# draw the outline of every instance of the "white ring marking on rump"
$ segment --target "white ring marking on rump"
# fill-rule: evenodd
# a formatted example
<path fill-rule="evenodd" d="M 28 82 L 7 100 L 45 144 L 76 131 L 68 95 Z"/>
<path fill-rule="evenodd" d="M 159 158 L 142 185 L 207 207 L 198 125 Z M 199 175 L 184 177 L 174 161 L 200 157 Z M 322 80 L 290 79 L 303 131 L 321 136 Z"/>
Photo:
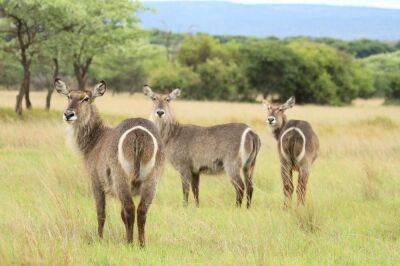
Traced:
<path fill-rule="evenodd" d="M 303 139 L 303 145 L 302 150 L 298 156 L 296 157 L 296 161 L 298 162 L 304 157 L 305 153 L 305 151 L 306 139 L 304 134 L 299 128 L 295 127 L 291 127 L 284 131 L 280 138 L 280 150 L 283 157 L 287 160 L 289 160 L 288 156 L 285 153 L 283 149 L 282 140 L 283 142 L 283 137 L 289 132 L 293 130 L 297 131 L 301 136 Z"/>
<path fill-rule="evenodd" d="M 140 171 L 139 180 L 142 178 L 147 176 L 150 172 L 154 166 L 158 149 L 158 144 L 156 139 L 152 133 L 147 129 L 142 126 L 136 126 L 132 128 L 131 128 L 123 133 L 120 138 L 118 144 L 118 161 L 120 162 L 121 166 L 125 172 L 128 176 L 130 175 L 132 170 L 132 166 L 130 162 L 126 159 L 123 153 L 123 143 L 127 135 L 134 130 L 135 130 L 139 129 L 144 131 L 150 135 L 153 141 L 154 145 L 154 149 L 153 154 L 151 160 L 144 165 L 140 165 Z"/>
<path fill-rule="evenodd" d="M 246 136 L 249 131 L 253 131 L 252 130 L 251 128 L 246 128 L 242 134 L 241 139 L 239 152 L 242 163 L 242 167 L 243 167 L 247 160 L 249 156 L 249 155 L 245 150 L 245 146 Z"/>

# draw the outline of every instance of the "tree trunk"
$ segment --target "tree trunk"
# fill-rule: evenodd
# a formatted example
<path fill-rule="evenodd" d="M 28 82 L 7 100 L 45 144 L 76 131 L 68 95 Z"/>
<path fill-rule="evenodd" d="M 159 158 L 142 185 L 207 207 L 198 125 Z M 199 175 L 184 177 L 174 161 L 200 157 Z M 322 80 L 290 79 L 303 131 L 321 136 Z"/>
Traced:
<path fill-rule="evenodd" d="M 79 90 L 85 90 L 88 77 L 87 75 L 92 59 L 93 58 L 88 58 L 84 64 L 80 64 L 79 62 L 75 62 L 74 65 L 74 73 L 77 80 Z"/>
<path fill-rule="evenodd" d="M 87 75 L 83 73 L 79 74 L 76 74 L 75 73 L 78 84 L 78 89 L 81 90 L 85 90 L 87 79 Z"/>
<path fill-rule="evenodd" d="M 30 64 L 29 62 L 25 62 L 24 67 L 24 73 L 23 80 L 21 84 L 19 92 L 16 98 L 16 104 L 15 111 L 20 117 L 22 114 L 22 101 L 25 94 L 25 97 L 29 96 L 30 75 Z M 31 107 L 31 105 L 29 98 L 26 102 L 27 109 Z M 28 108 L 28 104 L 29 102 L 29 106 Z"/>
<path fill-rule="evenodd" d="M 59 73 L 59 67 L 58 60 L 57 58 L 53 58 L 54 69 L 52 82 L 51 83 L 48 89 L 48 92 L 46 98 L 46 110 L 49 111 L 50 109 L 51 103 L 51 99 L 54 89 L 53 83 L 56 78 L 58 77 Z"/>
<path fill-rule="evenodd" d="M 30 99 L 30 72 L 28 69 L 28 73 L 29 73 L 27 78 L 27 82 L 25 84 L 25 99 L 26 107 L 27 109 L 31 109 L 32 105 Z"/>

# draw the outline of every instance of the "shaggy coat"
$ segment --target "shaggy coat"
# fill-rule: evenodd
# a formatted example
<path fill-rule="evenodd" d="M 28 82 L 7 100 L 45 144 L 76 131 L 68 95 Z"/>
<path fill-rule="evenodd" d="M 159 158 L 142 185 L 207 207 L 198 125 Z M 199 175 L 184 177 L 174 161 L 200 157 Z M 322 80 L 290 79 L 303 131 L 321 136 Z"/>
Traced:
<path fill-rule="evenodd" d="M 283 183 L 283 188 L 285 199 L 284 204 L 284 208 L 289 208 L 294 188 L 293 184 L 292 175 L 293 170 L 299 172 L 297 191 L 298 199 L 298 205 L 304 205 L 305 198 L 308 179 L 311 170 L 311 166 L 318 156 L 319 146 L 319 141 L 311 126 L 308 122 L 300 120 L 289 120 L 288 122 L 284 111 L 294 106 L 295 102 L 294 96 L 284 104 L 278 107 L 273 107 L 267 103 L 265 103 L 268 111 L 267 123 L 271 127 L 273 135 L 278 142 L 278 149 L 281 165 L 281 175 Z"/>
<path fill-rule="evenodd" d="M 98 235 L 102 238 L 105 219 L 105 194 L 115 195 L 122 203 L 121 217 L 126 227 L 126 240 L 131 243 L 133 239 L 133 228 L 135 216 L 135 207 L 132 199 L 133 195 L 140 195 L 141 199 L 137 209 L 139 245 L 144 246 L 145 242 L 144 232 L 147 212 L 156 192 L 157 183 L 162 173 L 164 160 L 162 145 L 158 131 L 152 122 L 144 119 L 127 119 L 114 128 L 110 128 L 105 125 L 99 115 L 93 103 L 94 98 L 103 95 L 106 89 L 106 85 L 103 81 L 95 87 L 93 91 L 85 91 L 71 90 L 61 80 L 55 79 L 55 89 L 61 94 L 68 96 L 69 103 L 64 116 L 70 136 L 83 156 L 85 164 L 91 179 L 93 194 L 96 202 L 98 221 Z"/>
<path fill-rule="evenodd" d="M 192 190 L 197 207 L 199 204 L 199 178 L 202 173 L 211 174 L 218 174 L 225 171 L 229 176 L 236 191 L 236 202 L 237 206 L 241 206 L 245 186 L 242 180 L 240 173 L 242 171 L 244 175 L 245 179 L 247 199 L 247 207 L 250 207 L 253 190 L 253 184 L 252 179 L 257 155 L 260 148 L 260 140 L 257 134 L 245 124 L 239 123 L 234 123 L 205 127 L 193 125 L 182 125 L 177 122 L 169 105 L 169 102 L 180 94 L 180 90 L 176 89 L 172 93 L 164 95 L 156 94 L 147 86 L 144 89 L 144 93 L 152 99 L 154 104 L 154 108 L 151 118 L 154 122 L 160 131 L 162 140 L 164 144 L 166 155 L 174 167 L 181 174 L 183 192 L 184 206 L 188 205 L 189 185 L 191 184 Z"/>

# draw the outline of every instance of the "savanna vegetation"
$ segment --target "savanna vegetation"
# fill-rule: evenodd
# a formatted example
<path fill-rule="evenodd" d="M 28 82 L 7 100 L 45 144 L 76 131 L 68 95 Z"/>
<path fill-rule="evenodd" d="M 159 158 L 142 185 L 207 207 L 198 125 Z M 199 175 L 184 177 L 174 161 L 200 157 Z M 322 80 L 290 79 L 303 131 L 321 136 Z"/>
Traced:
<path fill-rule="evenodd" d="M 66 142 L 66 133 L 61 116 L 66 103 L 66 98 L 55 94 L 51 111 L 34 108 L 19 119 L 13 110 L 15 91 L 1 91 L 0 96 L 0 168 L 0 256 L 2 265 L 173 265 L 186 264 L 229 265 L 398 265 L 400 261 L 400 206 L 398 167 L 400 163 L 400 112 L 398 107 L 381 105 L 381 100 L 357 100 L 352 106 L 334 107 L 309 105 L 297 106 L 287 111 L 288 118 L 309 120 L 320 139 L 321 151 L 310 176 L 305 208 L 296 208 L 296 201 L 292 202 L 293 209 L 283 212 L 283 196 L 276 142 L 265 123 L 266 111 L 260 103 L 237 103 L 190 101 L 179 100 L 171 103 L 180 122 L 207 125 L 229 122 L 246 122 L 260 135 L 262 144 L 256 167 L 254 181 L 255 189 L 251 209 L 237 209 L 234 203 L 235 193 L 227 176 L 202 176 L 200 183 L 200 208 L 196 208 L 191 194 L 188 208 L 183 208 L 181 182 L 177 172 L 168 164 L 158 187 L 158 192 L 149 213 L 146 227 L 147 249 L 140 249 L 137 241 L 132 245 L 125 244 L 125 229 L 121 221 L 119 200 L 109 198 L 107 202 L 107 215 L 103 241 L 97 238 L 95 204 L 82 160 Z M 152 103 L 148 98 L 138 94 L 107 94 L 97 99 L 96 104 L 107 123 L 114 125 L 129 117 L 149 117 Z M 46 92 L 31 92 L 31 100 L 39 106 L 45 103 Z"/>
<path fill-rule="evenodd" d="M 298 103 L 311 103 L 335 105 L 346 105 L 356 98 L 385 97 L 388 103 L 395 103 L 399 98 L 399 80 L 398 43 L 364 39 L 349 41 L 327 38 L 315 38 L 295 37 L 283 39 L 271 38 L 255 38 L 239 36 L 210 36 L 206 34 L 178 34 L 156 30 L 146 31 L 141 29 L 137 14 L 146 8 L 138 2 L 120 0 L 111 2 L 96 0 L 75 1 L 55 0 L 38 0 L 20 1 L 0 0 L 0 86 L 10 89 L 18 89 L 15 110 L 18 114 L 22 114 L 23 99 L 28 110 L 33 104 L 29 96 L 31 90 L 48 90 L 45 107 L 50 109 L 52 93 L 52 80 L 58 75 L 69 81 L 74 80 L 78 88 L 82 89 L 100 79 L 107 79 L 113 92 L 137 92 L 146 83 L 163 91 L 173 87 L 183 88 L 183 98 L 202 100 L 253 101 L 261 95 L 276 100 L 282 100 L 294 94 Z"/>
<path fill-rule="evenodd" d="M 136 14 L 145 8 L 142 4 L 126 0 L 110 1 L 25 0 L 21 1 L 0 0 L 0 144 L 0 265 L 45 265 L 54 264 L 77 265 L 175 265 L 180 264 L 249 265 L 396 265 L 400 264 L 400 199 L 398 170 L 400 163 L 400 112 L 398 107 L 382 103 L 397 103 L 400 98 L 400 44 L 375 40 L 360 40 L 348 41 L 326 38 L 295 37 L 286 39 L 233 36 L 212 36 L 205 34 L 178 34 L 156 30 L 146 31 L 141 28 Z M 81 159 L 65 142 L 66 135 L 61 117 L 67 99 L 53 93 L 53 79 L 58 75 L 82 89 L 102 79 L 108 82 L 110 90 L 95 102 L 106 122 L 112 126 L 129 117 L 149 117 L 151 101 L 138 93 L 147 82 L 157 91 L 166 91 L 178 86 L 182 89 L 184 99 L 171 103 L 180 122 L 204 125 L 232 122 L 246 122 L 261 136 L 262 146 L 256 167 L 254 180 L 255 190 L 251 209 L 236 209 L 233 203 L 234 192 L 227 176 L 203 176 L 200 183 L 201 207 L 196 209 L 191 195 L 188 208 L 182 208 L 181 182 L 177 172 L 168 164 L 160 183 L 147 223 L 147 248 L 141 250 L 137 244 L 127 245 L 124 240 L 124 229 L 120 219 L 120 203 L 116 200 L 108 200 L 104 240 L 98 240 L 96 229 L 96 214 L 88 177 Z M 275 140 L 264 122 L 266 113 L 260 103 L 251 103 L 261 96 L 274 101 L 282 101 L 294 94 L 298 103 L 305 103 L 286 112 L 290 118 L 308 120 L 320 138 L 321 152 L 310 177 L 305 207 L 282 211 L 283 195 Z M 362 98 L 378 97 L 384 100 Z"/>

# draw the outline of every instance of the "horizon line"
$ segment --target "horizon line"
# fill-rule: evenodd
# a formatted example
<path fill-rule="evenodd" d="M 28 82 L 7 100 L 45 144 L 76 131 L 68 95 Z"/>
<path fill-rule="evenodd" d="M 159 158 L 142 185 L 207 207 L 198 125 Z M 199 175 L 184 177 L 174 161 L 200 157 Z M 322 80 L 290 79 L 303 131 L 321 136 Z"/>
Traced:
<path fill-rule="evenodd" d="M 297 5 L 316 6 L 339 7 L 362 8 L 384 9 L 389 10 L 400 10 L 400 6 L 391 6 L 365 5 L 358 5 L 354 3 L 349 4 L 331 3 L 306 3 L 302 2 L 296 3 L 292 1 L 267 2 L 243 2 L 236 0 L 199 0 L 142 0 L 142 2 L 166 2 L 164 3 L 171 2 L 201 2 L 218 3 L 216 2 L 225 3 L 243 5 Z"/>

